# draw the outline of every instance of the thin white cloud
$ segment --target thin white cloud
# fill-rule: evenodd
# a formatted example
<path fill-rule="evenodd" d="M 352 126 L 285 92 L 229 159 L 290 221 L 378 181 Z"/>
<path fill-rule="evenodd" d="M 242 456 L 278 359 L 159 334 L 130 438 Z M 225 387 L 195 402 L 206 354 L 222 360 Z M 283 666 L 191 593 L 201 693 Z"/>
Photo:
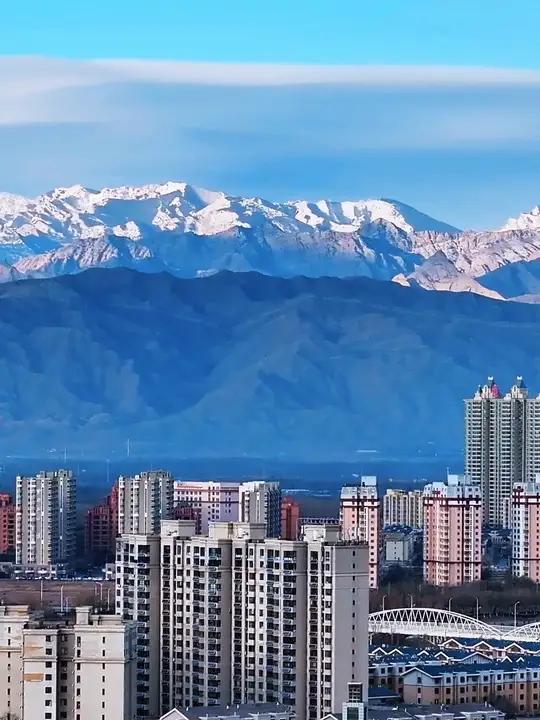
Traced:
<path fill-rule="evenodd" d="M 473 67 L 429 66 L 343 66 L 264 64 L 231 64 L 125 60 L 102 60 L 93 62 L 95 66 L 126 79 L 213 85 L 243 85 L 254 86 L 340 84 L 374 87 L 457 86 L 461 87 L 472 86 L 531 85 L 540 86 L 540 71 Z"/>
<path fill-rule="evenodd" d="M 511 184 L 513 191 L 526 163 L 534 176 L 540 141 L 540 72 L 483 68 L 408 67 L 352 67 L 208 64 L 127 60 L 73 61 L 47 58 L 0 57 L 0 143 L 1 149 L 0 190 L 35 193 L 53 186 L 79 182 L 93 186 L 157 181 L 175 178 L 230 191 L 278 198 L 319 196 L 356 198 L 368 195 L 396 196 L 463 227 L 468 220 L 431 209 L 428 198 L 435 192 L 433 174 L 439 184 L 451 182 L 454 195 L 471 204 L 471 182 Z M 527 199 L 509 208 L 509 215 L 527 207 Z M 464 155 L 461 165 L 453 159 L 456 153 Z"/>

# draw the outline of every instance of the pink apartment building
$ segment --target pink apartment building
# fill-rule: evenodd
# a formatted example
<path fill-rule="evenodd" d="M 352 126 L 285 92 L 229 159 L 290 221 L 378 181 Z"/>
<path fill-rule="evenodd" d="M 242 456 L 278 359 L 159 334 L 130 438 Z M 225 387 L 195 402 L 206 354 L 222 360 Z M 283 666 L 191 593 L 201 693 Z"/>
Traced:
<path fill-rule="evenodd" d="M 344 540 L 355 540 L 368 543 L 369 567 L 369 588 L 376 588 L 378 584 L 379 565 L 381 550 L 381 531 L 382 527 L 381 508 L 381 501 L 378 496 L 376 476 L 362 476 L 358 485 L 352 486 L 344 486 L 341 491 L 340 506 L 340 520 Z"/>
<path fill-rule="evenodd" d="M 463 476 L 449 475 L 447 483 L 437 482 L 426 485 L 424 489 L 424 580 L 428 583 L 439 586 L 455 586 L 480 580 L 482 563 L 482 505 L 481 488 L 479 483 L 473 483 Z"/>
<path fill-rule="evenodd" d="M 534 583 L 540 583 L 540 474 L 534 482 L 525 482 L 515 483 L 512 490 L 511 508 L 512 528 L 512 571 L 515 576 L 530 578 Z"/>

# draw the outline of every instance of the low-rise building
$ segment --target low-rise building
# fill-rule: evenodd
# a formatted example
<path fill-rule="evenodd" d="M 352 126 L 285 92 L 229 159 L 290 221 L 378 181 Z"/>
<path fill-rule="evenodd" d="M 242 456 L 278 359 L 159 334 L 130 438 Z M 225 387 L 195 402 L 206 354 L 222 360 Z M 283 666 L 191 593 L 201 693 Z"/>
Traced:
<path fill-rule="evenodd" d="M 291 707 L 277 703 L 259 703 L 255 704 L 243 704 L 221 705 L 199 706 L 180 709 L 174 708 L 161 716 L 160 720 L 284 720 L 294 720 L 295 714 Z"/>
<path fill-rule="evenodd" d="M 405 703 L 416 703 L 424 705 L 439 705 L 477 703 L 493 703 L 502 704 L 515 714 L 522 715 L 537 713 L 540 709 L 540 661 L 537 657 L 519 661 L 503 661 L 484 664 L 476 664 L 430 665 L 422 664 L 407 670 L 403 675 L 403 698 Z"/>
<path fill-rule="evenodd" d="M 397 532 L 385 533 L 384 540 L 384 545 L 385 551 L 384 558 L 386 564 L 407 564 L 411 562 L 414 548 L 414 537 L 412 532 Z"/>

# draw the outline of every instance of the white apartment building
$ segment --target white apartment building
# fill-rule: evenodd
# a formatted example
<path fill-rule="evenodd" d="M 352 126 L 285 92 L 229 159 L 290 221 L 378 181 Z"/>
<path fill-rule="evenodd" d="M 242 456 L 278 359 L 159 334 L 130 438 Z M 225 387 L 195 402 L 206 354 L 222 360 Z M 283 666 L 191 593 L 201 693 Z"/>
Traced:
<path fill-rule="evenodd" d="M 484 523 L 496 526 L 509 527 L 509 510 L 513 484 L 519 482 L 535 482 L 536 473 L 540 473 L 540 397 L 530 398 L 522 377 L 518 377 L 508 393 L 503 394 L 491 376 L 486 384 L 478 388 L 473 398 L 465 400 L 466 452 L 466 475 L 473 481 L 481 484 L 484 509 Z"/>
<path fill-rule="evenodd" d="M 360 542 L 367 543 L 369 550 L 369 588 L 378 588 L 379 567 L 382 541 L 381 514 L 381 504 L 377 488 L 377 480 L 375 476 L 362 476 L 358 484 L 353 486 L 344 486 L 341 491 L 340 504 L 340 520 L 344 538 Z"/>
<path fill-rule="evenodd" d="M 75 619 L 46 621 L 38 615 L 31 613 L 28 606 L 0 606 L 0 714 L 22 720 L 121 720 L 135 720 L 135 635 L 135 625 L 123 622 L 118 616 L 92 615 L 89 607 L 77 608 Z"/>
<path fill-rule="evenodd" d="M 513 487 L 511 507 L 512 519 L 512 571 L 515 576 L 529 578 L 536 583 L 540 583 L 540 475 L 537 475 L 535 482 L 516 483 Z"/>
<path fill-rule="evenodd" d="M 117 539 L 116 577 L 116 613 L 126 621 L 137 622 L 135 647 L 136 661 L 136 720 L 153 720 L 159 713 L 160 675 L 160 535 L 149 535 L 125 534 Z"/>
<path fill-rule="evenodd" d="M 306 526 L 303 541 L 266 538 L 264 523 L 210 523 L 208 536 L 194 535 L 195 521 L 163 521 L 161 537 L 142 538 L 124 537 L 119 540 L 117 579 L 119 595 L 117 609 L 127 617 L 134 613 L 161 647 L 161 662 L 155 665 L 162 677 L 146 686 L 153 709 L 158 697 L 162 715 L 177 707 L 257 703 L 280 703 L 293 706 L 298 720 L 317 720 L 326 712 L 339 710 L 347 697 L 349 682 L 360 683 L 367 694 L 367 657 L 368 579 L 367 546 L 354 541 L 342 541 L 340 526 Z M 155 597 L 147 598 L 149 606 L 141 606 L 135 595 L 137 573 L 153 579 L 161 563 L 160 611 L 154 611 Z M 155 562 L 155 551 L 148 552 L 147 541 L 160 542 L 161 561 Z M 144 619 L 159 617 L 159 633 Z M 144 546 L 144 554 L 135 551 L 138 542 Z M 154 659 L 155 644 L 149 652 Z"/>
<path fill-rule="evenodd" d="M 67 470 L 60 470 L 51 472 L 41 472 L 34 476 L 16 476 L 16 563 L 20 565 L 45 566 L 69 562 L 73 559 L 75 547 L 76 503 L 76 481 L 72 472 Z"/>
<path fill-rule="evenodd" d="M 193 509 L 197 514 L 197 533 L 204 535 L 208 533 L 210 522 L 236 522 L 239 518 L 239 493 L 240 483 L 215 481 L 188 481 L 174 480 L 174 508 L 185 507 Z"/>
<path fill-rule="evenodd" d="M 383 498 L 383 522 L 384 526 L 398 525 L 408 526 L 414 529 L 423 529 L 423 494 L 422 490 L 412 490 L 408 491 L 396 489 L 388 489 Z"/>
<path fill-rule="evenodd" d="M 161 520 L 169 518 L 173 509 L 174 479 L 170 473 L 165 471 L 151 471 L 138 474 L 132 477 L 120 476 L 117 481 L 118 497 L 118 536 L 127 533 L 144 535 L 151 534 L 159 534 Z"/>
<path fill-rule="evenodd" d="M 239 494 L 239 521 L 245 523 L 263 523 L 266 528 L 266 536 L 270 538 L 279 538 L 281 534 L 281 504 L 282 496 L 279 482 L 260 480 L 241 483 Z"/>

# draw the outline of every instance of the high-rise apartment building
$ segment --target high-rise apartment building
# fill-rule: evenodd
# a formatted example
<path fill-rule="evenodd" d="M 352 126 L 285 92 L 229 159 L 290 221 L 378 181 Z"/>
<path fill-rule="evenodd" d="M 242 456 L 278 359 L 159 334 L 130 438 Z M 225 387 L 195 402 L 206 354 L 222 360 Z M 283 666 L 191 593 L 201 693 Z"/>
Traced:
<path fill-rule="evenodd" d="M 175 480 L 174 485 L 174 503 L 176 514 L 187 516 L 189 511 L 195 511 L 200 518 L 197 522 L 197 531 L 201 534 L 207 534 L 210 522 L 234 522 L 239 520 L 239 492 L 240 484 L 236 482 L 206 481 L 187 481 Z"/>
<path fill-rule="evenodd" d="M 417 529 L 423 528 L 423 494 L 422 490 L 412 490 L 408 491 L 396 489 L 388 489 L 383 498 L 383 522 L 384 526 L 402 525 Z"/>
<path fill-rule="evenodd" d="M 426 485 L 424 491 L 424 582 L 439 586 L 455 586 L 480 580 L 481 576 L 482 556 L 482 497 L 480 485 L 463 476 L 449 475 L 446 483 L 436 482 Z"/>
<path fill-rule="evenodd" d="M 369 586 L 375 589 L 378 585 L 379 566 L 381 551 L 381 503 L 378 493 L 376 476 L 361 476 L 359 484 L 352 486 L 344 486 L 341 491 L 340 504 L 340 520 L 344 538 L 361 542 L 367 543 L 369 550 Z"/>
<path fill-rule="evenodd" d="M 161 707 L 163 712 L 175 707 L 230 703 L 231 693 L 231 615 L 232 583 L 231 568 L 232 548 L 227 523 L 211 524 L 210 536 L 195 535 L 195 523 L 191 521 L 167 521 L 162 524 L 161 547 Z"/>
<path fill-rule="evenodd" d="M 239 490 L 239 521 L 245 523 L 263 523 L 266 527 L 266 537 L 279 538 L 281 534 L 281 501 L 282 497 L 280 483 L 272 481 L 260 480 L 241 483 Z"/>
<path fill-rule="evenodd" d="M 211 523 L 208 536 L 196 536 L 194 521 L 164 521 L 161 537 L 121 537 L 118 543 L 118 608 L 128 619 L 133 612 L 145 627 L 144 636 L 149 635 L 151 658 L 161 645 L 161 662 L 155 665 L 162 678 L 145 688 L 154 708 L 159 697 L 162 714 L 175 707 L 277 702 L 293 706 L 298 720 L 317 720 L 330 710 L 338 711 L 348 696 L 348 683 L 356 682 L 367 692 L 367 632 L 368 598 L 367 546 L 342 539 L 339 526 L 304 527 L 304 540 L 292 541 L 265 537 L 265 523 Z M 145 606 L 137 593 L 138 576 L 153 580 L 161 564 L 161 588 L 160 607 L 156 612 L 154 595 L 143 585 Z M 147 548 L 148 541 L 160 544 L 161 559 L 156 562 L 154 549 Z M 148 624 L 158 616 L 160 629 L 157 633 Z M 136 545 L 143 546 L 144 554 L 137 552 Z"/>
<path fill-rule="evenodd" d="M 89 607 L 76 608 L 75 618 L 45 620 L 40 614 L 32 613 L 28 606 L 0 606 L 0 713 L 2 717 L 24 720 L 135 720 L 135 690 L 134 623 L 124 623 L 118 616 L 92 614 Z"/>
<path fill-rule="evenodd" d="M 281 539 L 295 540 L 299 538 L 300 530 L 300 504 L 290 497 L 285 497 L 282 499 L 281 512 Z"/>
<path fill-rule="evenodd" d="M 161 520 L 170 518 L 173 508 L 174 479 L 170 473 L 165 471 L 151 471 L 141 473 L 132 477 L 120 476 L 117 482 L 117 493 L 118 513 L 117 534 L 121 535 L 126 533 L 137 534 L 159 534 Z"/>
<path fill-rule="evenodd" d="M 534 482 L 518 483 L 514 484 L 512 494 L 512 571 L 515 576 L 529 578 L 536 583 L 540 583 L 540 474 Z"/>
<path fill-rule="evenodd" d="M 16 564 L 44 566 L 69 562 L 73 559 L 75 550 L 76 500 L 76 482 L 73 473 L 67 470 L 49 472 L 41 472 L 34 476 L 16 476 Z"/>
<path fill-rule="evenodd" d="M 478 388 L 473 398 L 465 400 L 466 450 L 466 474 L 472 481 L 481 483 L 484 508 L 484 523 L 504 527 L 509 527 L 509 511 L 513 484 L 519 482 L 534 482 L 536 474 L 540 472 L 540 397 L 530 398 L 523 378 L 519 377 L 508 393 L 504 394 L 491 376 L 486 384 Z"/>
<path fill-rule="evenodd" d="M 8 493 L 0 493 L 0 554 L 9 554 L 14 553 L 16 540 L 15 534 L 16 516 L 16 508 L 12 496 Z"/>
<path fill-rule="evenodd" d="M 136 675 L 135 714 L 136 720 L 152 720 L 159 716 L 160 672 L 160 535 L 149 535 L 124 534 L 117 539 L 116 576 L 116 612 L 126 621 L 135 621 L 137 626 L 135 638 Z M 178 640 L 182 642 L 181 635 Z"/>

